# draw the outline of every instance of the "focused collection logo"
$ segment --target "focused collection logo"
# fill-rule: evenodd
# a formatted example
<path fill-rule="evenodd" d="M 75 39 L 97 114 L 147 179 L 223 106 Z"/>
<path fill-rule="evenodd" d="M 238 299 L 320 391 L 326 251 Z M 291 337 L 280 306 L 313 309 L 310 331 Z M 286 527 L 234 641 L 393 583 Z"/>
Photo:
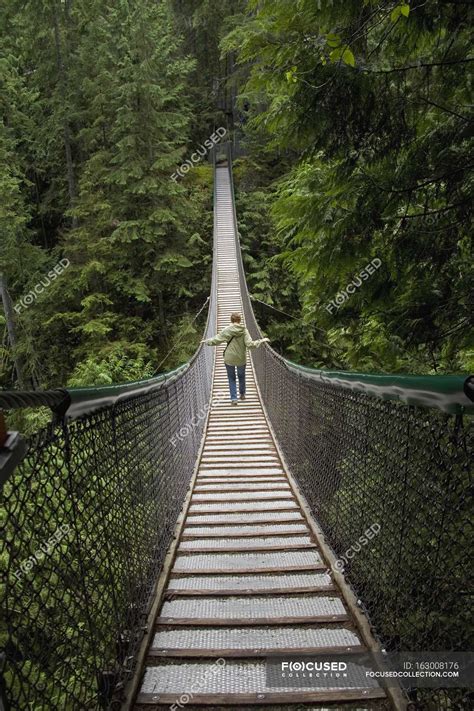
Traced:
<path fill-rule="evenodd" d="M 346 662 L 340 661 L 313 661 L 292 661 L 291 662 L 285 661 L 281 662 L 281 669 L 282 673 L 287 671 L 292 673 L 299 672 L 335 672 L 337 673 L 346 672 L 348 666 Z"/>

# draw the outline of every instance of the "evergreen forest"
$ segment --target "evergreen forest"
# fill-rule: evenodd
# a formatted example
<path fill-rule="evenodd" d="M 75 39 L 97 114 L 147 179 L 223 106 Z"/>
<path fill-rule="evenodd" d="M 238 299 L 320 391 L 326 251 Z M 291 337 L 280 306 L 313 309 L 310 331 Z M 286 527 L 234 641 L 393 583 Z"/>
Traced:
<path fill-rule="evenodd" d="M 313 367 L 371 372 L 440 374 L 472 372 L 472 105 L 472 4 L 432 0 L 419 3 L 376 0 L 248 0 L 6 0 L 1 4 L 0 263 L 3 308 L 0 312 L 0 387 L 25 389 L 117 383 L 149 377 L 185 362 L 197 348 L 205 321 L 212 260 L 212 169 L 207 152 L 185 174 L 175 172 L 220 127 L 233 144 L 238 220 L 248 282 L 257 317 L 275 349 L 293 361 Z M 359 277 L 369 262 L 378 265 L 368 279 Z"/>

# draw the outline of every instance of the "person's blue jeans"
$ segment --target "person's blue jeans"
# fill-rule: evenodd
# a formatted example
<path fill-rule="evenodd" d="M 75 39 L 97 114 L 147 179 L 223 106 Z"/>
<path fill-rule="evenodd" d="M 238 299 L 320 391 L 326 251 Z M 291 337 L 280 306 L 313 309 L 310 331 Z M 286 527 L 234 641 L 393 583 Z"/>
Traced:
<path fill-rule="evenodd" d="M 237 400 L 237 394 L 236 371 L 237 369 L 237 374 L 239 385 L 239 391 L 240 395 L 245 395 L 245 365 L 239 366 L 232 366 L 226 364 L 226 368 L 228 377 L 230 394 L 231 400 Z"/>

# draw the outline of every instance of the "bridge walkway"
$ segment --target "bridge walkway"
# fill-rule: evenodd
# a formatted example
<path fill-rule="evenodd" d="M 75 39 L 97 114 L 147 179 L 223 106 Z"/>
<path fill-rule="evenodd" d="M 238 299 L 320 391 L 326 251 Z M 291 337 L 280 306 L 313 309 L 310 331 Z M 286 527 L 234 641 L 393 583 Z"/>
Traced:
<path fill-rule="evenodd" d="M 281 687 L 267 686 L 265 656 L 304 653 L 320 659 L 329 652 L 353 652 L 367 650 L 356 621 L 331 573 L 298 492 L 283 463 L 262 404 L 251 361 L 247 368 L 247 398 L 236 407 L 230 405 L 222 349 L 218 347 L 212 389 L 213 405 L 209 416 L 202 451 L 174 557 L 146 658 L 146 667 L 135 709 L 194 707 L 225 708 L 265 707 L 294 708 L 303 703 L 319 709 L 321 704 L 333 702 L 339 707 L 367 708 L 387 708 L 384 691 L 374 683 L 368 683 L 362 670 L 355 688 L 345 689 L 328 680 L 326 689 L 298 688 L 291 684 Z M 231 312 L 242 310 L 233 219 L 232 190 L 227 166 L 216 167 L 216 183 L 218 330 L 229 324 Z"/>

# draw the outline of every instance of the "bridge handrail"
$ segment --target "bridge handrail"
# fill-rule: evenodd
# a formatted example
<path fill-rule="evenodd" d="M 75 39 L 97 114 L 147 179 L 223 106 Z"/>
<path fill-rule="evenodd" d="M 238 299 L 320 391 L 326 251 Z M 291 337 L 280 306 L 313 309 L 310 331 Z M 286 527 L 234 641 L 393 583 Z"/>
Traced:
<path fill-rule="evenodd" d="M 379 374 L 309 368 L 283 358 L 273 350 L 274 355 L 283 360 L 288 369 L 310 379 L 316 379 L 348 390 L 362 392 L 372 396 L 386 400 L 396 400 L 412 405 L 437 408 L 450 414 L 474 412 L 474 376 L 449 375 Z"/>
<path fill-rule="evenodd" d="M 0 409 L 9 410 L 28 408 L 49 407 L 58 414 L 67 412 L 68 416 L 76 416 L 90 410 L 93 405 L 102 407 L 113 403 L 122 395 L 132 395 L 149 392 L 184 373 L 189 367 L 196 354 L 188 362 L 172 370 L 147 379 L 126 382 L 122 384 L 100 386 L 60 388 L 50 390 L 28 391 L 13 390 L 0 392 Z"/>

